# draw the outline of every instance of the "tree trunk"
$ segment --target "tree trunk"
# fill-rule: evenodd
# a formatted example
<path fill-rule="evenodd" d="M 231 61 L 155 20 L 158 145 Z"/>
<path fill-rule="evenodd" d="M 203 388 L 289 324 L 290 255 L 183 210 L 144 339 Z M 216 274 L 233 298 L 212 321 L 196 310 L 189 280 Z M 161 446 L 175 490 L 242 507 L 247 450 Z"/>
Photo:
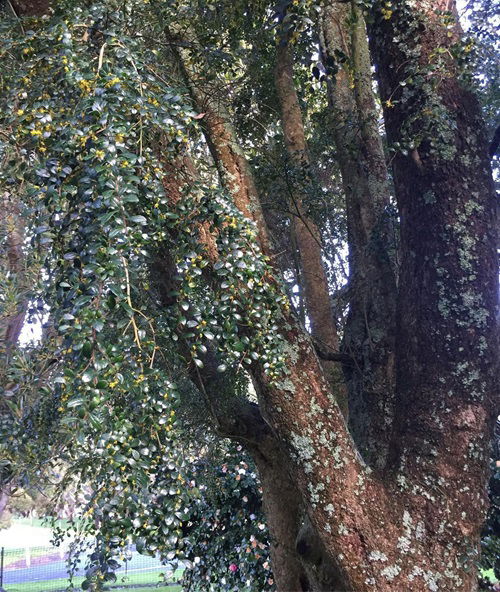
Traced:
<path fill-rule="evenodd" d="M 3 244 L 0 253 L 0 277 L 4 291 L 3 295 L 2 310 L 0 316 L 0 386 L 4 400 L 0 402 L 0 413 L 11 414 L 10 409 L 5 406 L 5 401 L 12 401 L 18 384 L 12 383 L 9 374 L 12 356 L 17 345 L 24 322 L 27 308 L 27 304 L 25 280 L 25 262 L 22 247 L 24 236 L 19 204 L 13 195 L 6 193 L 2 196 L 2 219 L 0 225 L 0 238 Z M 12 475 L 9 465 L 4 465 L 0 471 L 0 519 L 7 504 L 11 487 Z"/>
<path fill-rule="evenodd" d="M 354 3 L 329 0 L 323 7 L 321 26 L 322 59 L 328 73 L 327 84 L 329 102 L 332 113 L 332 133 L 342 177 L 346 201 L 350 270 L 349 283 L 350 305 L 343 345 L 345 351 L 354 357 L 355 363 L 345 367 L 349 388 L 350 428 L 363 455 L 368 462 L 379 468 L 385 465 L 390 437 L 394 384 L 394 336 L 396 283 L 391 251 L 394 244 L 388 213 L 390 190 L 386 163 L 378 126 L 379 115 L 376 108 L 372 85 L 371 66 L 364 19 L 360 10 Z M 340 55 L 344 61 L 339 64 Z"/>
<path fill-rule="evenodd" d="M 390 11 L 382 1 L 375 4 L 370 38 L 382 96 L 389 141 L 402 145 L 394 159 L 394 177 L 401 222 L 402 256 L 396 354 L 397 375 L 396 414 L 392 461 L 393 469 L 420 481 L 421 515 L 426 528 L 424 538 L 432 564 L 445 566 L 439 589 L 474 590 L 476 586 L 475 560 L 481 524 L 485 514 L 490 434 L 497 400 L 498 338 L 495 315 L 498 299 L 496 206 L 485 134 L 477 99 L 458 77 L 459 70 L 450 50 L 457 41 L 458 22 L 448 24 L 445 11 L 454 10 L 454 1 L 393 3 Z M 454 570 L 456 583 L 453 589 L 448 570 Z"/>
<path fill-rule="evenodd" d="M 281 110 L 281 119 L 285 142 L 293 172 L 294 185 L 292 191 L 290 208 L 293 213 L 292 222 L 298 250 L 304 295 L 313 338 L 321 347 L 333 352 L 339 352 L 339 339 L 332 308 L 327 278 L 322 259 L 321 235 L 316 224 L 307 214 L 307 197 L 313 186 L 310 159 L 306 142 L 302 116 L 293 78 L 293 61 L 292 52 L 286 38 L 282 38 L 277 47 L 275 75 L 275 82 Z M 339 365 L 335 362 L 323 360 L 322 365 L 325 373 L 332 386 L 332 390 L 345 416 L 348 414 L 347 394 Z"/>
<path fill-rule="evenodd" d="M 484 188 L 482 203 L 473 208 L 477 221 L 476 236 L 485 236 L 486 240 L 474 239 L 473 246 L 476 256 L 461 263 L 467 266 L 467 276 L 456 259 L 463 253 L 465 244 L 454 236 L 451 244 L 446 219 L 453 220 L 452 214 L 464 196 L 464 191 L 451 194 L 446 182 L 440 190 L 443 203 L 437 219 L 422 211 L 421 196 L 411 205 L 402 199 L 403 235 L 403 252 L 411 259 L 410 250 L 420 255 L 409 264 L 410 271 L 427 270 L 418 276 L 424 289 L 405 276 L 414 298 L 405 302 L 406 285 L 402 288 L 398 361 L 399 377 L 410 379 L 398 387 L 400 456 L 392 466 L 397 467 L 393 480 L 387 477 L 383 483 L 375 479 L 360 459 L 348 433 L 338 406 L 332 403 L 322 369 L 307 336 L 285 312 L 282 326 L 288 353 L 287 375 L 274 382 L 256 364 L 253 373 L 265 417 L 289 451 L 289 467 L 304 500 L 312 523 L 332 561 L 338 563 L 343 589 L 392 591 L 406 589 L 474 590 L 475 585 L 472 564 L 483 509 L 477 498 L 477 483 L 485 483 L 487 461 L 477 462 L 475 455 L 486 457 L 487 404 L 478 397 L 479 388 L 492 397 L 492 369 L 485 363 L 493 360 L 493 328 L 496 282 L 493 262 L 494 238 L 490 216 L 491 185 L 486 167 L 476 174 L 468 167 L 465 172 L 476 182 L 468 191 Z M 458 300 L 449 318 L 440 320 L 439 329 L 446 331 L 437 337 L 433 330 L 430 310 L 438 310 L 440 277 L 428 267 L 437 254 L 447 275 L 445 279 Z M 476 287 L 481 306 L 465 311 L 456 307 L 463 301 L 457 292 L 463 281 Z M 468 145 L 463 138 L 459 146 L 467 160 L 477 163 L 479 143 Z M 241 211 L 251 211 L 258 225 L 263 218 L 249 207 L 248 195 L 238 192 Z M 236 142 L 235 137 L 225 137 L 216 126 L 211 142 Z M 418 228 L 423 240 L 420 246 L 404 224 Z M 462 372 L 467 358 L 468 385 L 473 387 L 464 392 Z M 462 328 L 467 311 L 474 317 L 474 327 Z M 433 240 L 426 241 L 422 220 L 433 230 Z M 452 168 L 455 185 L 464 173 L 447 163 Z M 445 389 L 436 372 L 443 361 Z M 411 190 L 415 190 L 416 170 L 410 169 Z M 408 320 L 412 321 L 413 339 L 404 331 Z M 443 404 L 450 390 L 457 403 Z M 480 346 L 484 351 L 475 362 L 472 355 Z M 389 48 L 395 33 L 382 37 Z M 220 149 L 218 158 L 226 158 L 231 154 Z M 455 335 L 459 338 L 457 345 L 449 346 Z M 439 230 L 448 232 L 446 240 L 438 234 Z M 469 462 L 475 469 L 462 471 Z M 231 164 L 228 160 L 223 166 L 228 170 Z M 470 206 L 462 205 L 463 210 L 470 211 Z M 457 483 L 466 484 L 457 491 Z M 463 344 L 467 351 L 459 351 Z"/>
<path fill-rule="evenodd" d="M 0 354 L 5 357 L 6 365 L 18 341 L 23 326 L 26 309 L 26 304 L 24 280 L 24 257 L 22 247 L 24 238 L 23 227 L 18 204 L 14 196 L 6 193 L 2 199 L 2 222 L 0 226 L 0 231 L 5 246 L 0 253 L 0 261 L 1 269 L 5 271 L 5 284 L 9 286 L 5 293 L 4 309 L 0 318 Z"/>
<path fill-rule="evenodd" d="M 271 540 L 270 550 L 273 576 L 278 591 L 303 592 L 309 589 L 309 582 L 296 549 L 296 540 L 302 516 L 302 499 L 287 470 L 287 463 L 280 445 L 270 432 L 260 443 L 258 447 L 249 450 L 257 466 L 262 488 L 262 501 Z"/>
<path fill-rule="evenodd" d="M 221 361 L 213 350 L 205 355 L 203 369 L 193 368 L 191 378 L 208 400 L 206 412 L 212 415 L 212 423 L 219 436 L 238 440 L 253 458 L 261 480 L 263 507 L 271 539 L 270 552 L 273 576 L 278 590 L 289 592 L 322 591 L 317 586 L 311 587 L 311 577 L 307 576 L 301 559 L 296 549 L 296 542 L 303 515 L 302 497 L 290 477 L 284 451 L 260 413 L 257 405 L 244 401 L 223 401 L 220 394 L 227 390 L 226 377 L 218 372 L 217 368 Z M 174 203 L 181 199 L 183 188 L 197 178 L 197 172 L 189 157 L 185 157 L 172 164 L 164 164 L 165 177 L 163 183 L 169 199 Z M 175 269 L 167 254 L 163 253 L 158 256 L 152 269 L 154 284 L 164 305 L 171 305 L 172 279 L 175 275 Z M 206 228 L 199 225 L 196 229 L 207 249 L 213 256 L 213 263 L 217 260 L 215 241 Z M 253 186 L 252 181 L 246 186 Z"/>

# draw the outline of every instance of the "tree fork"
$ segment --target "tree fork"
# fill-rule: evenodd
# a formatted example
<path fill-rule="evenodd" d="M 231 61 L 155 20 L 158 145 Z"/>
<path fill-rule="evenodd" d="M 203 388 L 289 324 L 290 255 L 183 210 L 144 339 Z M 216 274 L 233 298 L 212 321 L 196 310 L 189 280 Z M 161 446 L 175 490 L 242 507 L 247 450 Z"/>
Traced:
<path fill-rule="evenodd" d="M 330 0 L 323 5 L 320 23 L 320 32 L 322 59 L 327 72 L 327 91 L 332 117 L 332 133 L 345 192 L 349 246 L 350 280 L 350 309 L 345 329 L 343 349 L 357 361 L 354 365 L 344 367 L 349 389 L 350 427 L 363 455 L 368 462 L 379 469 L 383 468 L 387 458 L 390 436 L 394 386 L 393 365 L 396 284 L 390 246 L 394 244 L 390 230 L 387 210 L 390 192 L 386 162 L 378 127 L 379 115 L 376 108 L 372 85 L 371 66 L 365 24 L 361 10 L 353 2 L 341 3 Z M 339 64 L 340 56 L 345 60 Z"/>

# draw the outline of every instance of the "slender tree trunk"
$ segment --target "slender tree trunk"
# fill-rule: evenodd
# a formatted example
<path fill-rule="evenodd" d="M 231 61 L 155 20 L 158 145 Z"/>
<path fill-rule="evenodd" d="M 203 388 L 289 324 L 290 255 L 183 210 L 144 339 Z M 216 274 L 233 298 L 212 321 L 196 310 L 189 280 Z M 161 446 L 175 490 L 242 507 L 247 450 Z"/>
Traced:
<path fill-rule="evenodd" d="M 349 389 L 350 427 L 364 457 L 379 469 L 385 465 L 390 437 L 394 384 L 394 337 L 396 285 L 391 250 L 392 240 L 387 211 L 390 193 L 387 168 L 378 126 L 379 115 L 376 108 L 373 92 L 370 59 L 364 19 L 356 3 L 344 3 L 328 0 L 323 7 L 321 23 L 322 59 L 328 73 L 327 84 L 329 102 L 332 113 L 332 133 L 345 191 L 349 247 L 349 282 L 350 304 L 343 345 L 344 349 L 354 357 L 355 363 L 345 367 Z"/>
<path fill-rule="evenodd" d="M 0 352 L 5 358 L 6 364 L 18 340 L 23 326 L 26 308 L 26 302 L 24 296 L 24 264 L 24 257 L 22 249 L 22 244 L 24 239 L 22 221 L 20 216 L 19 205 L 13 195 L 4 194 L 2 200 L 2 222 L 0 226 L 0 234 L 4 247 L 0 253 L 0 260 L 1 268 L 5 274 L 5 282 L 9 287 L 5 294 L 4 309 L 0 318 Z"/>
<path fill-rule="evenodd" d="M 286 38 L 282 38 L 277 47 L 275 75 L 275 82 L 281 109 L 281 119 L 285 142 L 292 168 L 293 186 L 291 200 L 292 222 L 299 255 L 305 300 L 313 338 L 322 347 L 333 352 L 339 352 L 339 339 L 331 303 L 327 278 L 322 259 L 321 234 L 315 222 L 307 214 L 308 193 L 313 189 L 312 175 L 310 159 L 306 142 L 302 115 L 293 79 L 293 58 L 291 49 L 287 42 Z M 347 393 L 338 362 L 323 360 L 322 365 L 337 400 L 345 416 L 348 415 Z"/>
<path fill-rule="evenodd" d="M 273 574 L 276 586 L 278 591 L 301 592 L 309 589 L 309 582 L 296 549 L 296 540 L 302 516 L 302 499 L 287 470 L 288 464 L 280 445 L 272 434 L 260 441 L 259 446 L 249 450 L 257 466 L 262 488 L 262 500 L 270 535 L 271 543 L 270 550 Z"/>

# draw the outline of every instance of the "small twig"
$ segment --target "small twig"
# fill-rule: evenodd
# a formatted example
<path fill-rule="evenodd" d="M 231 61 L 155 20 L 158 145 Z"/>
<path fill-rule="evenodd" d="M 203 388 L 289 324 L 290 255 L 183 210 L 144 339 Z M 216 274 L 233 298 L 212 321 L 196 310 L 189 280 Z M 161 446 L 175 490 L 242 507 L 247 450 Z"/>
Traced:
<path fill-rule="evenodd" d="M 8 4 L 12 12 L 18 21 L 19 23 L 19 25 L 23 34 L 27 33 L 26 32 L 23 26 L 21 19 L 15 9 L 10 0 L 7 0 L 7 4 Z"/>
<path fill-rule="evenodd" d="M 101 47 L 99 54 L 98 66 L 97 73 L 99 73 L 100 69 L 101 69 L 103 64 L 104 52 L 107 42 L 104 42 L 102 46 Z"/>
<path fill-rule="evenodd" d="M 331 361 L 338 362 L 349 365 L 354 365 L 354 360 L 352 356 L 343 352 L 336 351 L 330 348 L 322 343 L 320 344 L 317 339 L 314 339 L 314 347 L 317 354 L 320 359 L 327 361 Z"/>

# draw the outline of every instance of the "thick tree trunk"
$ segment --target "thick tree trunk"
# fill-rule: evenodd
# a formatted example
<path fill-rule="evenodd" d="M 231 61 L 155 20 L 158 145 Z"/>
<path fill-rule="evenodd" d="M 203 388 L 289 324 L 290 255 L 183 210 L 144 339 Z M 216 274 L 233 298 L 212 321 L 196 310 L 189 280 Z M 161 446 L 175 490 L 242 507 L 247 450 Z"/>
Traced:
<path fill-rule="evenodd" d="M 449 9 L 449 1 L 403 1 L 396 3 L 376 2 L 372 38 L 390 140 L 408 144 L 409 155 L 399 154 L 394 161 L 395 181 L 402 226 L 403 273 L 400 285 L 396 359 L 397 373 L 395 446 L 391 465 L 394 479 L 377 480 L 359 457 L 309 339 L 290 314 L 283 312 L 281 329 L 287 345 L 287 371 L 277 380 L 271 379 L 257 363 L 251 368 L 267 423 L 283 444 L 291 474 L 322 544 L 342 576 L 342 588 L 358 592 L 415 590 L 472 591 L 476 590 L 475 560 L 480 524 L 484 514 L 489 432 L 494 412 L 497 344 L 495 321 L 497 290 L 495 215 L 491 177 L 478 105 L 472 95 L 461 87 L 454 75 L 448 44 L 453 40 L 433 8 Z M 215 117 L 206 116 L 207 132 L 224 181 L 231 189 L 236 205 L 256 224 L 263 251 L 270 249 L 266 227 L 245 161 L 225 116 L 214 110 Z M 447 68 L 440 74 L 439 66 L 428 71 L 427 66 L 442 58 Z"/>
<path fill-rule="evenodd" d="M 270 552 L 274 579 L 278 591 L 301 592 L 309 590 L 309 582 L 296 549 L 296 540 L 302 516 L 302 499 L 287 470 L 288 464 L 278 441 L 269 431 L 268 435 L 260 441 L 258 446 L 249 450 L 256 464 L 261 482 L 263 507 L 266 518 L 271 540 Z"/>
<path fill-rule="evenodd" d="M 387 168 L 378 126 L 379 115 L 376 108 L 372 85 L 371 66 L 365 26 L 361 11 L 354 2 L 341 3 L 334 0 L 328 0 L 323 7 L 321 26 L 322 58 L 328 73 L 327 84 L 329 102 L 332 113 L 332 132 L 345 193 L 348 230 L 350 275 L 349 283 L 350 305 L 343 345 L 345 351 L 354 357 L 355 363 L 345 367 L 349 387 L 350 427 L 356 441 L 367 461 L 381 469 L 385 464 L 390 436 L 394 385 L 393 363 L 396 284 L 391 249 L 394 244 L 387 212 L 390 193 Z M 339 55 L 343 55 L 344 63 L 339 63 Z"/>
<path fill-rule="evenodd" d="M 322 259 L 321 234 L 315 222 L 307 215 L 307 197 L 312 188 L 312 173 L 301 111 L 293 79 L 293 58 L 291 49 L 284 37 L 277 46 L 275 77 L 275 82 L 281 110 L 281 119 L 285 142 L 293 172 L 294 182 L 291 199 L 292 223 L 297 245 L 305 300 L 313 338 L 321 347 L 333 352 L 339 352 L 339 338 L 331 304 L 327 278 Z M 348 415 L 347 393 L 339 364 L 331 361 L 323 360 L 322 365 L 326 375 L 332 386 L 332 390 L 345 416 Z"/>
<path fill-rule="evenodd" d="M 481 525 L 486 507 L 486 488 L 491 427 L 497 404 L 498 344 L 495 314 L 498 298 L 496 206 L 485 135 L 478 101 L 458 78 L 458 68 L 449 49 L 457 40 L 458 26 L 451 27 L 445 21 L 445 11 L 454 9 L 454 1 L 393 3 L 390 11 L 382 1 L 374 6 L 371 42 L 381 91 L 389 140 L 403 146 L 394 159 L 394 176 L 401 223 L 402 255 L 396 355 L 397 373 L 397 400 L 392 467 L 419 482 L 421 520 L 429 564 L 442 565 L 440 589 L 474 590 L 476 577 L 474 565 Z M 409 482 L 401 481 L 402 489 L 409 492 Z"/>
<path fill-rule="evenodd" d="M 491 222 L 485 219 L 490 197 L 488 184 L 481 205 L 473 210 L 482 229 L 487 232 L 485 241 L 473 240 L 477 256 L 474 260 L 467 259 L 467 282 L 473 282 L 483 303 L 477 312 L 473 334 L 464 337 L 460 318 L 457 326 L 454 308 L 437 349 L 431 339 L 434 335 L 429 319 L 418 318 L 425 326 L 425 331 L 412 325 L 415 337 L 409 344 L 404 339 L 398 353 L 400 375 L 412 379 L 398 391 L 402 411 L 405 403 L 412 412 L 399 415 L 403 447 L 394 480 L 376 481 L 360 460 L 337 405 L 331 403 L 328 385 L 309 339 L 289 315 L 284 318 L 282 325 L 288 346 L 287 374 L 282 380 L 272 381 L 256 366 L 253 372 L 265 416 L 288 450 L 290 467 L 308 510 L 311 521 L 332 561 L 336 562 L 342 577 L 342 588 L 362 592 L 370 590 L 391 591 L 409 589 L 474 590 L 470 549 L 476 546 L 481 513 L 477 508 L 477 483 L 485 483 L 485 464 L 472 457 L 485 454 L 486 406 L 476 398 L 482 382 L 491 382 L 491 369 L 484 366 L 493 341 L 494 294 L 495 278 L 492 255 L 494 244 Z M 420 301 L 407 302 L 402 314 L 414 321 L 416 310 L 439 310 L 435 297 L 440 295 L 439 279 L 428 271 L 420 278 L 426 289 L 417 291 Z M 446 387 L 457 388 L 457 415 L 452 415 L 454 404 L 443 404 L 447 396 L 440 381 L 436 381 L 438 362 L 448 357 L 449 343 L 457 333 L 469 350 L 457 353 L 458 361 L 444 366 Z M 428 244 L 411 243 L 414 252 L 423 254 L 417 266 L 428 266 L 439 246 L 439 258 L 446 258 L 451 245 L 439 236 L 434 240 L 431 257 Z M 428 363 L 431 350 L 436 372 L 427 385 L 421 362 L 412 352 L 412 347 Z M 471 374 L 466 378 L 475 390 L 466 394 L 457 373 L 462 372 L 467 355 Z M 462 274 L 460 265 L 454 265 L 446 279 L 452 290 L 456 289 L 456 273 Z M 460 144 L 466 158 L 477 160 L 478 146 Z M 412 208 L 408 223 L 423 231 L 419 216 L 425 214 Z M 486 349 L 478 362 L 470 359 L 474 343 Z M 474 175 L 477 187 L 483 187 L 488 178 L 486 170 Z M 216 126 L 210 141 L 235 141 L 234 136 L 227 140 Z M 247 194 L 238 193 L 242 211 L 250 211 Z M 455 181 L 462 178 L 459 170 L 452 168 Z M 219 158 L 227 158 L 231 153 L 218 150 Z M 449 218 L 456 206 L 444 209 Z M 442 199 L 449 204 L 449 187 Z M 409 245 L 404 243 L 403 248 L 409 257 Z M 402 357 L 410 353 L 410 365 Z M 426 409 L 418 400 L 421 393 Z M 454 248 L 458 255 L 464 246 Z M 257 225 L 264 218 L 256 216 Z M 412 169 L 411 183 L 416 179 Z M 472 470 L 462 468 L 470 463 Z M 467 487 L 455 487 L 465 482 Z"/>

